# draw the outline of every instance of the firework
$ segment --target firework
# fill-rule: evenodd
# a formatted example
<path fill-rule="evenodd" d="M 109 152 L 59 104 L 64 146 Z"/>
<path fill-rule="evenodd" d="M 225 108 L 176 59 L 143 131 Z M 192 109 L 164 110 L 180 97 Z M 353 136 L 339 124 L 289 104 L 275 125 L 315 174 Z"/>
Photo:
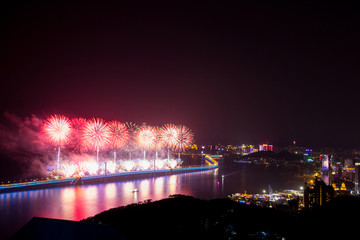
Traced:
<path fill-rule="evenodd" d="M 96 175 L 98 173 L 99 167 L 98 163 L 94 161 L 86 161 L 88 162 L 84 162 L 83 165 L 84 171 L 88 173 L 90 175 Z"/>
<path fill-rule="evenodd" d="M 110 133 L 110 146 L 114 148 L 120 148 L 124 146 L 128 140 L 129 138 L 129 132 L 127 129 L 126 125 L 117 121 L 111 121 L 108 125 Z"/>
<path fill-rule="evenodd" d="M 106 171 L 110 173 L 115 173 L 116 169 L 116 163 L 114 162 L 110 162 L 106 163 Z"/>
<path fill-rule="evenodd" d="M 137 131 L 139 127 L 136 123 L 130 122 L 126 122 L 125 125 L 129 132 L 135 132 Z"/>
<path fill-rule="evenodd" d="M 174 149 L 180 152 L 185 150 L 185 147 L 190 146 L 193 141 L 193 135 L 189 128 L 188 128 L 185 126 L 181 125 L 177 127 L 177 133 L 178 133 L 175 144 L 174 145 Z"/>
<path fill-rule="evenodd" d="M 171 160 L 169 160 L 168 163 L 169 167 L 172 169 L 176 167 L 177 165 L 177 161 L 173 159 Z"/>
<path fill-rule="evenodd" d="M 129 171 L 136 168 L 143 169 L 149 169 L 151 165 L 155 169 L 166 167 L 172 168 L 176 167 L 175 160 L 170 160 L 170 151 L 177 151 L 180 159 L 180 152 L 184 151 L 187 146 L 191 145 L 193 139 L 193 135 L 187 127 L 180 125 L 166 124 L 160 128 L 145 125 L 139 126 L 131 122 L 128 122 L 124 124 L 117 121 L 112 121 L 108 123 L 101 119 L 95 118 L 88 120 L 81 118 L 74 118 L 70 121 L 67 117 L 60 115 L 52 115 L 44 122 L 43 131 L 46 135 L 49 142 L 58 147 L 58 154 L 57 173 L 64 176 L 68 177 L 72 175 L 82 176 L 88 174 L 95 174 L 100 172 L 99 163 L 99 151 L 108 149 L 114 152 L 114 161 L 106 164 L 106 168 L 109 173 L 115 172 L 117 168 Z M 96 162 L 88 161 L 77 163 L 80 166 L 70 165 L 76 162 L 74 158 L 67 165 L 63 163 L 60 170 L 60 148 L 66 144 L 69 151 L 81 154 L 86 150 L 96 151 Z M 131 153 L 137 149 L 142 149 L 144 153 L 144 158 L 135 165 L 133 161 L 124 163 L 122 160 L 119 166 L 116 165 L 116 150 L 120 148 L 128 152 L 131 160 Z M 166 160 L 162 160 L 158 159 L 158 150 L 163 147 L 167 148 L 168 156 Z M 146 151 L 155 150 L 155 156 L 153 163 L 146 159 Z"/>
<path fill-rule="evenodd" d="M 165 146 L 169 147 L 167 148 L 172 148 L 175 146 L 177 139 L 178 135 L 178 131 L 177 127 L 173 124 L 165 124 L 161 129 L 160 136 L 161 134 L 161 138 Z"/>
<path fill-rule="evenodd" d="M 154 127 L 153 128 L 155 135 L 154 147 L 155 151 L 155 159 L 159 158 L 158 157 L 158 150 L 164 145 L 164 141 L 163 141 L 161 133 L 162 133 L 162 129 L 156 126 Z"/>
<path fill-rule="evenodd" d="M 71 130 L 70 121 L 67 117 L 59 115 L 53 115 L 47 119 L 44 126 L 44 130 L 48 137 L 49 142 L 55 145 L 59 146 L 68 142 Z"/>
<path fill-rule="evenodd" d="M 123 167 L 127 170 L 125 171 L 130 171 L 134 168 L 135 164 L 133 161 L 126 161 L 123 163 Z"/>
<path fill-rule="evenodd" d="M 105 149 L 109 143 L 110 141 L 110 133 L 108 125 L 106 124 L 104 120 L 98 118 L 94 118 L 86 123 L 83 133 L 84 142 L 89 148 L 94 149 L 97 151 L 97 162 L 98 160 L 98 156 L 99 150 Z"/>
<path fill-rule="evenodd" d="M 136 124 L 132 122 L 126 122 L 125 125 L 129 133 L 128 141 L 127 142 L 123 148 L 123 149 L 129 153 L 129 160 L 133 159 L 132 158 L 131 156 L 133 151 L 135 151 L 138 147 L 136 139 L 136 133 L 139 128 L 140 127 Z"/>
<path fill-rule="evenodd" d="M 150 161 L 146 160 L 141 160 L 138 164 L 140 169 L 142 170 L 146 170 L 149 169 L 150 165 L 151 165 Z"/>
<path fill-rule="evenodd" d="M 71 129 L 72 129 L 68 146 L 69 149 L 74 152 L 81 153 L 84 151 L 86 146 L 85 145 L 83 141 L 83 134 L 84 128 L 86 124 L 86 119 L 84 118 L 74 118 L 72 119 L 71 120 Z"/>
<path fill-rule="evenodd" d="M 175 146 L 178 135 L 178 131 L 177 127 L 173 124 L 165 124 L 161 129 L 160 134 L 163 144 L 167 147 L 167 151 L 168 161 L 170 158 L 170 149 L 174 148 Z"/>
<path fill-rule="evenodd" d="M 146 149 L 149 149 L 154 148 L 156 140 L 156 134 L 153 127 L 152 127 L 144 125 L 143 126 L 139 128 L 136 134 L 136 139 L 140 147 L 142 147 L 144 150 L 144 161 L 146 158 Z"/>
<path fill-rule="evenodd" d="M 64 169 L 62 169 L 65 176 L 66 177 L 72 177 L 75 173 L 77 169 L 77 167 L 75 165 L 71 164 L 63 164 L 62 167 Z"/>
<path fill-rule="evenodd" d="M 49 142 L 53 144 L 58 146 L 57 163 L 57 169 L 61 168 L 60 167 L 60 146 L 68 142 L 70 133 L 71 132 L 70 121 L 67 117 L 59 115 L 54 115 L 49 117 L 46 121 L 44 125 L 44 130 L 48 137 Z"/>
<path fill-rule="evenodd" d="M 161 133 L 162 133 L 162 129 L 156 126 L 154 128 L 153 126 L 154 135 L 155 133 L 154 147 L 156 150 L 161 148 L 164 144 L 164 141 L 163 141 Z"/>
<path fill-rule="evenodd" d="M 140 127 L 136 135 L 137 142 L 140 146 L 141 147 L 145 149 L 150 149 L 154 147 L 156 140 L 157 137 L 153 127 L 148 126 L 144 125 L 145 126 Z"/>
<path fill-rule="evenodd" d="M 116 160 L 116 153 L 115 149 L 117 149 L 123 147 L 127 142 L 129 138 L 129 132 L 125 124 L 121 123 L 117 121 L 112 121 L 107 125 L 109 126 L 110 136 L 110 145 L 114 150 L 114 163 Z"/>
<path fill-rule="evenodd" d="M 156 159 L 155 162 L 155 167 L 158 169 L 162 169 L 164 167 L 165 161 L 163 160 Z"/>

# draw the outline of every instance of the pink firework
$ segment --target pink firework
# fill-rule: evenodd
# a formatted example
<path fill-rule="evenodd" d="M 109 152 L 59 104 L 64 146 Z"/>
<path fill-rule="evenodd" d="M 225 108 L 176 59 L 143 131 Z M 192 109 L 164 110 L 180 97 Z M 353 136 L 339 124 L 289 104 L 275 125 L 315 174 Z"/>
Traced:
<path fill-rule="evenodd" d="M 157 137 L 153 127 L 144 125 L 145 126 L 141 126 L 137 131 L 136 138 L 137 142 L 141 147 L 145 149 L 149 149 L 154 148 L 156 140 Z"/>
<path fill-rule="evenodd" d="M 174 148 L 177 142 L 178 134 L 178 128 L 173 124 L 165 124 L 161 129 L 160 136 L 161 134 L 161 138 L 165 146 L 171 149 Z"/>
<path fill-rule="evenodd" d="M 85 118 L 75 118 L 71 119 L 71 125 L 72 131 L 69 142 L 68 148 L 75 152 L 79 152 L 80 153 L 85 150 L 84 148 L 86 147 L 84 143 L 83 142 L 83 133 L 85 126 L 87 122 Z"/>
<path fill-rule="evenodd" d="M 117 121 L 111 121 L 108 125 L 110 133 L 110 143 L 111 147 L 116 148 L 120 148 L 124 146 L 127 142 L 129 138 L 129 132 L 125 124 L 121 123 Z"/>
<path fill-rule="evenodd" d="M 191 144 L 193 141 L 193 135 L 189 128 L 185 127 L 187 126 L 180 125 L 178 127 L 177 125 L 177 130 L 178 134 L 176 139 L 176 143 L 175 144 L 174 149 L 178 151 L 184 151 L 187 146 L 191 145 Z"/>
<path fill-rule="evenodd" d="M 156 126 L 154 127 L 153 128 L 154 132 L 156 137 L 154 142 L 154 146 L 157 151 L 159 149 L 165 144 L 162 137 L 162 129 Z"/>
<path fill-rule="evenodd" d="M 48 137 L 49 142 L 50 142 L 55 145 L 59 146 L 68 142 L 69 140 L 70 135 L 71 131 L 70 121 L 66 116 L 58 115 L 51 115 L 46 121 L 44 125 L 44 130 Z"/>
<path fill-rule="evenodd" d="M 94 119 L 88 121 L 85 126 L 83 132 L 83 137 L 85 145 L 92 149 L 96 149 L 98 151 L 107 147 L 107 146 L 110 142 L 110 131 L 108 126 L 103 119 L 96 118 L 92 118 Z"/>

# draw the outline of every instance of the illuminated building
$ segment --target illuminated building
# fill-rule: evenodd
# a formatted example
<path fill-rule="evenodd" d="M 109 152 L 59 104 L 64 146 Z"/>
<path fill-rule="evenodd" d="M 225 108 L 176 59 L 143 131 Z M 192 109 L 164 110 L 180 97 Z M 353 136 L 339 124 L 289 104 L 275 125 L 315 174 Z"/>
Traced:
<path fill-rule="evenodd" d="M 350 195 L 350 191 L 346 188 L 345 183 L 343 182 L 340 187 L 339 189 L 334 182 L 332 185 L 333 189 L 334 188 L 336 196 L 348 196 Z"/>
<path fill-rule="evenodd" d="M 322 171 L 329 171 L 329 159 L 328 155 L 324 154 L 321 154 L 320 157 L 320 159 L 322 163 Z"/>
<path fill-rule="evenodd" d="M 359 177 L 360 171 L 359 173 L 360 169 L 360 162 L 356 162 L 355 165 L 355 175 L 354 188 L 355 194 L 359 194 L 360 193 L 359 189 L 360 191 L 359 184 Z"/>
<path fill-rule="evenodd" d="M 305 182 L 304 195 L 304 207 L 308 209 L 316 207 L 321 206 L 327 202 L 334 198 L 335 193 L 333 187 L 325 184 L 324 181 L 320 180 L 316 177 L 313 185 L 309 185 Z"/>
<path fill-rule="evenodd" d="M 259 151 L 273 151 L 273 145 L 270 145 L 266 143 L 267 144 L 260 144 L 259 147 Z"/>
<path fill-rule="evenodd" d="M 329 156 L 326 154 L 321 154 L 320 157 L 320 159 L 322 163 L 322 179 L 326 185 L 330 185 L 331 179 L 331 177 L 329 169 L 330 169 Z"/>
<path fill-rule="evenodd" d="M 240 149 L 241 147 L 241 154 L 245 155 L 250 154 L 258 151 L 257 150 L 257 149 L 254 148 L 254 145 L 247 145 L 243 144 L 238 148 Z"/>

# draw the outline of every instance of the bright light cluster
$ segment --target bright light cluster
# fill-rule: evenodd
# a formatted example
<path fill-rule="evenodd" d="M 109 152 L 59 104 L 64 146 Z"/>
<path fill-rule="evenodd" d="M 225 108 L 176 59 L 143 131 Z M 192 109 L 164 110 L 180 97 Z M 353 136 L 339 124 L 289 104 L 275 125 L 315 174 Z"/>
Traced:
<path fill-rule="evenodd" d="M 48 138 L 49 142 L 57 146 L 69 145 L 74 149 L 84 149 L 88 151 L 96 150 L 117 149 L 126 149 L 127 144 L 136 144 L 139 149 L 155 150 L 164 147 L 178 152 L 182 151 L 193 142 L 193 135 L 189 128 L 182 125 L 166 124 L 161 127 L 157 127 L 145 125 L 139 126 L 133 123 L 123 123 L 116 121 L 106 122 L 100 118 L 95 118 L 88 120 L 81 118 L 75 118 L 71 120 L 65 116 L 57 115 L 53 115 L 46 120 L 43 128 Z"/>
<path fill-rule="evenodd" d="M 71 163 L 62 163 L 59 170 L 55 169 L 50 169 L 53 175 L 64 177 L 80 177 L 88 175 L 92 175 L 105 174 L 110 174 L 123 172 L 136 171 L 156 170 L 161 169 L 174 169 L 182 163 L 180 159 L 174 160 L 176 159 L 167 160 L 169 159 L 146 160 L 142 159 L 128 160 L 123 160 L 115 162 L 111 161 L 105 162 L 96 162 L 95 159 L 89 159 L 89 160 L 77 164 Z"/>
<path fill-rule="evenodd" d="M 68 142 L 71 131 L 70 121 L 67 117 L 63 116 L 55 115 L 47 119 L 44 126 L 44 131 L 47 133 L 48 141 L 56 145 L 66 144 Z"/>
<path fill-rule="evenodd" d="M 161 127 L 145 125 L 139 126 L 133 123 L 123 123 L 116 121 L 107 122 L 100 118 L 93 118 L 88 120 L 83 118 L 76 118 L 70 119 L 65 116 L 59 115 L 52 115 L 44 122 L 43 131 L 46 135 L 48 142 L 57 147 L 58 151 L 57 157 L 58 161 L 57 168 L 52 170 L 52 173 L 57 176 L 69 177 L 100 174 L 105 173 L 105 163 L 107 173 L 112 173 L 124 171 L 139 171 L 153 169 L 175 168 L 180 160 L 170 159 L 169 150 L 179 152 L 184 151 L 186 147 L 191 145 L 193 141 L 193 135 L 189 128 L 182 125 L 166 124 Z M 116 151 L 129 152 L 129 160 L 125 161 L 116 159 Z M 81 160 L 77 160 L 73 157 L 69 156 L 71 152 L 79 156 L 86 156 L 85 152 L 93 152 L 97 151 L 97 156 L 94 160 L 92 156 L 81 157 Z M 99 150 L 106 153 L 110 152 L 114 154 L 113 159 L 108 158 L 99 162 Z M 132 160 L 132 153 L 136 150 L 142 150 L 144 158 Z M 66 148 L 65 155 L 65 163 L 60 163 L 60 148 Z M 166 160 L 158 157 L 158 152 L 163 149 L 168 151 Z M 146 151 L 155 151 L 155 157 L 150 154 L 151 161 L 146 159 Z"/>

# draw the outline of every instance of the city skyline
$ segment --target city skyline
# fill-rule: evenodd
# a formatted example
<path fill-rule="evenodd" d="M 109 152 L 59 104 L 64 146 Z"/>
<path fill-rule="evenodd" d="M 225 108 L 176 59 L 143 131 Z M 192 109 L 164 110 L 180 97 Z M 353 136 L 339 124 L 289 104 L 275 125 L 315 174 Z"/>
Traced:
<path fill-rule="evenodd" d="M 72 117 L 100 117 L 107 121 L 113 120 L 161 125 L 166 123 L 183 124 L 193 130 L 196 143 L 207 144 L 221 143 L 239 145 L 243 143 L 259 144 L 267 141 L 278 146 L 286 146 L 294 140 L 301 146 L 358 148 L 360 144 L 360 133 L 356 82 L 359 78 L 357 63 L 359 35 L 357 28 L 359 17 L 354 6 L 343 4 L 294 3 L 280 4 L 251 3 L 165 4 L 123 4 L 116 2 L 101 5 L 90 1 L 85 5 L 63 2 L 61 3 L 15 3 L 1 8 L 0 24 L 2 28 L 0 66 L 1 89 L 0 102 L 1 122 L 6 122 L 5 112 L 24 118 L 33 114 L 41 118 L 54 114 L 62 114 Z"/>

